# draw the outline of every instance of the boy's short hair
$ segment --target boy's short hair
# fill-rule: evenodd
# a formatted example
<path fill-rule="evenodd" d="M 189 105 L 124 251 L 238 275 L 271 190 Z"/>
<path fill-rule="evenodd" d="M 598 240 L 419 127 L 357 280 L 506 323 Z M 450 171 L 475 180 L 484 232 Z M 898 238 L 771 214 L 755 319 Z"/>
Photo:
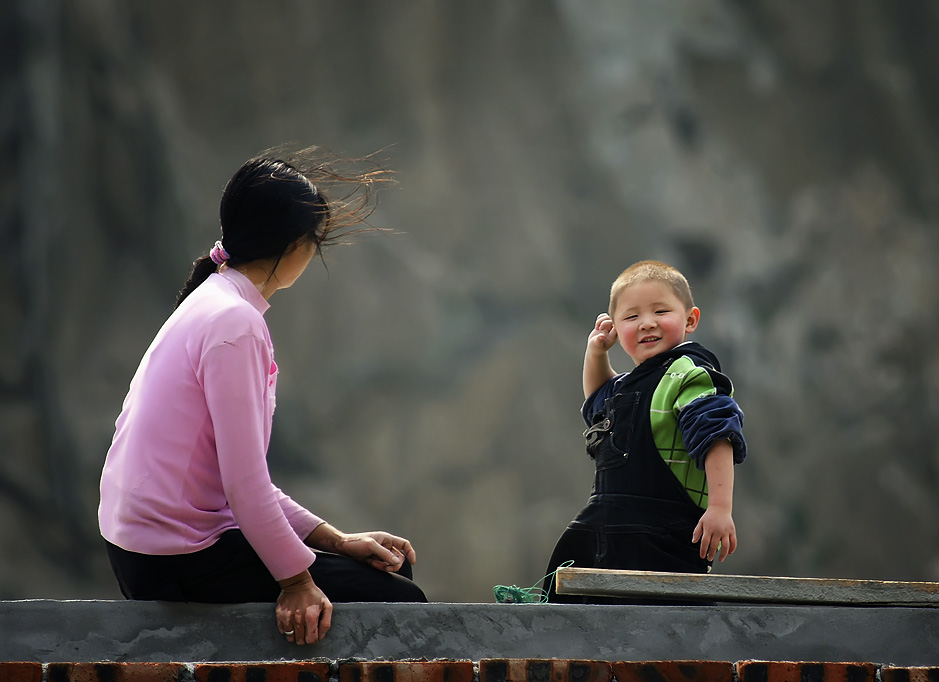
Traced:
<path fill-rule="evenodd" d="M 672 266 L 655 260 L 643 260 L 632 265 L 621 273 L 611 285 L 609 310 L 609 315 L 613 315 L 617 299 L 624 289 L 630 286 L 641 282 L 652 281 L 662 282 L 669 286 L 688 310 L 694 307 L 694 303 L 689 283 L 682 273 Z"/>

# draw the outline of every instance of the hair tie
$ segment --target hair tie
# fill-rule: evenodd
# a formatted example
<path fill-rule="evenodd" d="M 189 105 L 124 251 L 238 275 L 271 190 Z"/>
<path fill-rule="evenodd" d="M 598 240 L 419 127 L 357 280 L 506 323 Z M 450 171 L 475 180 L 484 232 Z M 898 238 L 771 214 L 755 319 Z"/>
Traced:
<path fill-rule="evenodd" d="M 208 255 L 216 265 L 221 265 L 230 258 L 230 256 L 223 246 L 221 240 L 215 242 L 214 246 Z"/>

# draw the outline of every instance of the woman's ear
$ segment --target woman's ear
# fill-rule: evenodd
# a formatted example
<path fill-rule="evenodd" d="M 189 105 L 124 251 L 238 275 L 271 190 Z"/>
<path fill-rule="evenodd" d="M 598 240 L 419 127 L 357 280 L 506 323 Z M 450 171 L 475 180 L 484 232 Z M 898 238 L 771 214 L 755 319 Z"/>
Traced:
<path fill-rule="evenodd" d="M 301 238 L 290 244 L 285 251 L 283 255 L 287 255 L 299 249 L 307 249 L 312 250 L 313 255 L 317 255 L 319 248 L 317 241 Z"/>
<path fill-rule="evenodd" d="M 700 309 L 697 307 L 692 307 L 688 312 L 686 322 L 685 334 L 688 334 L 694 332 L 700 320 Z"/>

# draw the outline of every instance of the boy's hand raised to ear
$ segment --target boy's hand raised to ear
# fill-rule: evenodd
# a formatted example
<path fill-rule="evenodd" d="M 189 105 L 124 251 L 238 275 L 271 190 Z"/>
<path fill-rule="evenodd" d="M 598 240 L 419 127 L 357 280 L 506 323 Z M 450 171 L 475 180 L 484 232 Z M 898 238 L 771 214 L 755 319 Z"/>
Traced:
<path fill-rule="evenodd" d="M 594 329 L 590 333 L 588 337 L 584 359 L 583 380 L 584 397 L 589 397 L 592 393 L 615 375 L 609 359 L 608 352 L 616 341 L 616 331 L 611 317 L 606 313 L 602 313 L 597 318 Z"/>
<path fill-rule="evenodd" d="M 589 351 L 607 352 L 616 342 L 616 331 L 611 317 L 606 313 L 601 313 L 596 320 L 595 326 L 589 335 L 587 345 Z"/>

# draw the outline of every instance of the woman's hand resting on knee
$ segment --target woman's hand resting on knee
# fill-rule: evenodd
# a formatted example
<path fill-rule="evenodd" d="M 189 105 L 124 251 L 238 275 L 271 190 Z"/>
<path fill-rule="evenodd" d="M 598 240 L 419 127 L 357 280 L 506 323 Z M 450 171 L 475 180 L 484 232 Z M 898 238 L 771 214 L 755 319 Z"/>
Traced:
<path fill-rule="evenodd" d="M 314 548 L 348 556 L 368 564 L 374 568 L 389 572 L 397 572 L 406 560 L 412 565 L 416 563 L 416 553 L 408 540 L 382 531 L 375 531 L 345 534 L 326 523 L 322 523 L 305 540 L 306 544 Z"/>
<path fill-rule="evenodd" d="M 416 554 L 408 540 L 380 531 L 347 534 L 345 533 L 338 552 L 362 561 L 379 570 L 390 572 L 397 572 L 402 566 L 406 558 L 413 565 L 416 561 Z"/>
<path fill-rule="evenodd" d="M 279 582 L 282 589 L 277 601 L 275 612 L 279 630 L 291 641 L 299 645 L 316 643 L 325 636 L 331 625 L 332 604 L 326 596 L 314 583 L 308 570 L 297 575 Z"/>

